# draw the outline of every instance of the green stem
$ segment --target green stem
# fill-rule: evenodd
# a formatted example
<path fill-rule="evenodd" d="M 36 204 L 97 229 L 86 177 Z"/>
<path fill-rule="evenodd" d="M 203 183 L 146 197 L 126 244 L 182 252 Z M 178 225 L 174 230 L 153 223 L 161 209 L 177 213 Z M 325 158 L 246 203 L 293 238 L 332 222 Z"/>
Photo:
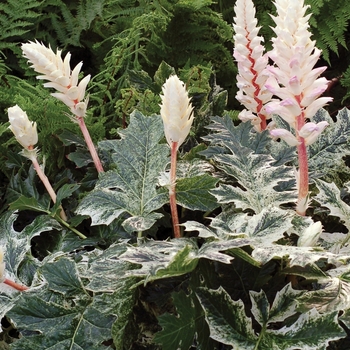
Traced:
<path fill-rule="evenodd" d="M 261 330 L 260 335 L 259 333 L 259 337 L 256 344 L 254 348 L 254 350 L 258 350 L 259 349 L 259 345 L 265 333 L 266 329 L 266 325 L 264 325 Z"/>
<path fill-rule="evenodd" d="M 170 180 L 170 187 L 169 191 L 170 203 L 170 207 L 171 211 L 173 228 L 174 232 L 174 237 L 176 238 L 180 238 L 181 236 L 181 232 L 179 224 L 179 220 L 178 215 L 176 199 L 176 178 L 177 156 L 177 152 L 178 142 L 172 142 L 171 145 L 171 157 Z"/>
<path fill-rule="evenodd" d="M 80 238 L 84 239 L 88 238 L 86 236 L 77 230 L 73 227 L 70 226 L 67 222 L 63 220 L 59 217 L 56 215 L 54 215 L 54 218 L 61 224 L 66 227 L 73 232 L 79 236 Z"/>

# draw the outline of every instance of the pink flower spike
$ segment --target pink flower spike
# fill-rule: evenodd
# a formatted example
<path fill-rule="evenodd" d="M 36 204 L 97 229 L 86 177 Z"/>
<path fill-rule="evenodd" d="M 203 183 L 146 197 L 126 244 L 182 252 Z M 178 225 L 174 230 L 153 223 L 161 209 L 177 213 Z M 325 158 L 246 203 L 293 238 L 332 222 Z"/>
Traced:
<path fill-rule="evenodd" d="M 288 145 L 292 146 L 296 146 L 300 143 L 294 135 L 289 131 L 285 129 L 273 129 L 270 131 L 270 135 L 275 139 L 280 138 L 285 141 Z"/>
<path fill-rule="evenodd" d="M 247 118 L 242 114 L 242 120 L 246 120 L 255 121 L 260 120 L 260 126 L 254 125 L 257 131 L 266 129 L 266 116 L 262 111 L 264 104 L 271 100 L 272 93 L 265 88 L 265 84 L 268 77 L 266 73 L 266 69 L 268 62 L 268 57 L 264 52 L 264 48 L 262 44 L 263 38 L 258 35 L 260 27 L 257 27 L 257 20 L 255 17 L 256 11 L 252 0 L 237 0 L 234 7 L 235 14 L 233 27 L 235 32 L 234 38 L 235 46 L 233 55 L 237 61 L 238 71 L 237 79 L 239 91 L 237 92 L 236 99 L 248 110 L 256 116 Z"/>

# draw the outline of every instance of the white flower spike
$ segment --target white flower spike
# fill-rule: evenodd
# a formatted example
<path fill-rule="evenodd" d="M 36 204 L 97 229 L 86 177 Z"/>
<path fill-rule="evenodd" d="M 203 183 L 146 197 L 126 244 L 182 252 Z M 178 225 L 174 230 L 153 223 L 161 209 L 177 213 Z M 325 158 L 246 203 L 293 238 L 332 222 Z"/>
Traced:
<path fill-rule="evenodd" d="M 235 12 L 234 23 L 233 27 L 235 32 L 234 38 L 235 46 L 233 55 L 237 62 L 238 69 L 237 82 L 238 92 L 235 98 L 248 109 L 256 117 L 250 116 L 248 117 L 246 113 L 240 113 L 239 118 L 245 122 L 250 120 L 255 129 L 259 132 L 266 129 L 266 121 L 269 117 L 266 110 L 264 108 L 264 104 L 271 100 L 272 94 L 265 86 L 268 76 L 266 69 L 268 62 L 268 58 L 261 43 L 263 42 L 263 37 L 258 36 L 259 29 L 255 15 L 255 8 L 252 0 L 237 0 L 234 8 Z"/>
<path fill-rule="evenodd" d="M 81 129 L 95 165 L 98 172 L 104 172 L 103 167 L 84 121 L 85 116 L 88 103 L 88 97 L 84 99 L 86 88 L 90 80 L 90 75 L 87 76 L 78 83 L 79 72 L 82 66 L 82 62 L 78 63 L 72 71 L 70 67 L 70 52 L 65 57 L 63 61 L 60 49 L 55 54 L 52 49 L 36 41 L 22 44 L 23 56 L 27 58 L 32 65 L 31 67 L 37 72 L 44 75 L 37 76 L 38 79 L 48 80 L 49 82 L 44 84 L 45 87 L 54 88 L 59 92 L 50 94 L 60 100 L 69 107 L 73 114 L 72 121 L 77 122 Z"/>
<path fill-rule="evenodd" d="M 10 124 L 9 128 L 13 133 L 18 142 L 27 150 L 32 150 L 34 146 L 38 141 L 37 127 L 35 122 L 31 122 L 28 118 L 27 114 L 16 104 L 15 106 L 8 108 L 8 113 Z"/>
<path fill-rule="evenodd" d="M 177 142 L 177 148 L 182 144 L 188 135 L 193 122 L 193 108 L 184 83 L 175 75 L 173 75 L 167 79 L 162 88 L 163 94 L 161 96 L 162 101 L 160 113 L 163 120 L 165 135 L 168 143 L 171 148 L 172 142 Z"/>
<path fill-rule="evenodd" d="M 29 60 L 32 65 L 31 67 L 37 72 L 43 74 L 38 76 L 36 78 L 50 81 L 44 84 L 45 87 L 53 88 L 59 92 L 51 94 L 67 105 L 75 116 L 81 117 L 85 116 L 88 101 L 84 100 L 85 92 L 87 85 L 90 80 L 90 75 L 87 76 L 78 83 L 78 77 L 82 66 L 82 62 L 78 63 L 73 70 L 71 70 L 70 63 L 71 54 L 67 53 L 63 61 L 60 49 L 56 53 L 49 47 L 47 47 L 37 41 L 23 44 L 22 45 L 23 56 Z"/>

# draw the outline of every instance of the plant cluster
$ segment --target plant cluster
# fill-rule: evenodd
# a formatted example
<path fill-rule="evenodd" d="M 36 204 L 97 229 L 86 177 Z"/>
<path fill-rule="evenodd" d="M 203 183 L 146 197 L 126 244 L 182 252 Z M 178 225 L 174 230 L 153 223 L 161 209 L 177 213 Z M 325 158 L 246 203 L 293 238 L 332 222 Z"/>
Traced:
<path fill-rule="evenodd" d="M 0 62 L 0 104 L 4 112 L 0 127 L 2 172 L 0 230 L 0 349 L 118 349 L 182 350 L 195 349 L 289 350 L 310 349 L 344 350 L 349 348 L 350 314 L 350 235 L 350 180 L 348 162 L 350 154 L 350 111 L 344 108 L 331 115 L 324 107 L 332 109 L 331 86 L 325 65 L 346 43 L 347 16 L 321 21 L 331 6 L 330 1 L 310 1 L 311 8 L 301 0 L 256 1 L 236 0 L 235 5 L 207 0 L 135 0 L 25 1 L 12 0 L 0 5 L 1 48 L 5 56 Z M 349 4 L 340 1 L 334 13 L 345 11 Z"/>

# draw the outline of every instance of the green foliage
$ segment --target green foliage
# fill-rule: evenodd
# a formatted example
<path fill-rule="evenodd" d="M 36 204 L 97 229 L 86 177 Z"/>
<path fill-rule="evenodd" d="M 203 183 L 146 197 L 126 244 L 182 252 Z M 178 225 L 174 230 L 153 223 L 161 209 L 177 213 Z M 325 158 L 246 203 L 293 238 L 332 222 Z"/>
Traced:
<path fill-rule="evenodd" d="M 0 4 L 1 53 L 0 68 L 0 106 L 1 110 L 0 147 L 1 189 L 0 244 L 5 250 L 6 278 L 29 287 L 24 293 L 16 291 L 5 283 L 0 283 L 0 315 L 3 324 L 10 323 L 14 332 L 3 331 L 0 337 L 9 349 L 148 349 L 161 350 L 193 349 L 212 350 L 236 348 L 260 350 L 281 349 L 345 349 L 350 323 L 348 296 L 350 291 L 349 208 L 350 179 L 348 165 L 350 127 L 348 109 L 343 109 L 331 116 L 324 110 L 317 111 L 312 122 L 328 121 L 329 125 L 315 143 L 308 147 L 311 188 L 308 216 L 302 217 L 295 213 L 296 187 L 293 168 L 296 164 L 296 150 L 283 142 L 274 142 L 267 132 L 255 133 L 248 123 L 237 125 L 234 97 L 236 68 L 232 56 L 233 2 L 205 0 L 133 0 L 27 1 L 11 0 Z M 32 70 L 21 57 L 19 43 L 35 39 L 71 52 L 73 64 L 84 60 L 84 75 L 91 74 L 89 107 L 86 122 L 103 162 L 106 173 L 96 174 L 79 129 L 66 115 L 68 110 L 34 79 Z M 173 239 L 169 206 L 169 148 L 164 139 L 162 120 L 158 114 L 162 84 L 172 74 L 176 74 L 185 82 L 195 108 L 195 120 L 189 137 L 180 149 L 177 168 L 176 197 L 180 211 L 181 239 Z M 311 30 L 326 59 L 333 65 L 332 77 L 344 73 L 342 84 L 348 88 L 348 60 L 344 54 L 347 44 L 348 3 L 344 1 L 311 0 Z M 29 161 L 18 154 L 20 148 L 8 129 L 6 109 L 17 104 L 38 124 L 40 160 L 57 193 L 57 203 L 51 202 Z M 255 1 L 262 32 L 267 43 L 273 34 L 267 24 L 271 25 L 272 1 Z M 317 237 L 310 246 L 300 246 L 299 237 Z M 61 204 L 69 217 L 67 223 L 59 217 Z M 314 232 L 317 222 L 323 223 L 319 232 Z M 277 125 L 284 121 L 276 116 Z"/>
<path fill-rule="evenodd" d="M 330 53 L 331 51 L 339 55 L 339 46 L 347 47 L 346 38 L 346 34 L 350 18 L 349 11 L 349 4 L 346 0 L 338 1 L 336 4 L 329 0 L 309 0 L 305 2 L 311 5 L 311 11 L 313 14 L 310 20 L 311 29 L 317 41 L 317 46 L 322 50 L 324 59 L 330 64 Z M 329 20 L 325 21 L 322 19 L 329 17 L 329 13 L 333 13 Z"/>

